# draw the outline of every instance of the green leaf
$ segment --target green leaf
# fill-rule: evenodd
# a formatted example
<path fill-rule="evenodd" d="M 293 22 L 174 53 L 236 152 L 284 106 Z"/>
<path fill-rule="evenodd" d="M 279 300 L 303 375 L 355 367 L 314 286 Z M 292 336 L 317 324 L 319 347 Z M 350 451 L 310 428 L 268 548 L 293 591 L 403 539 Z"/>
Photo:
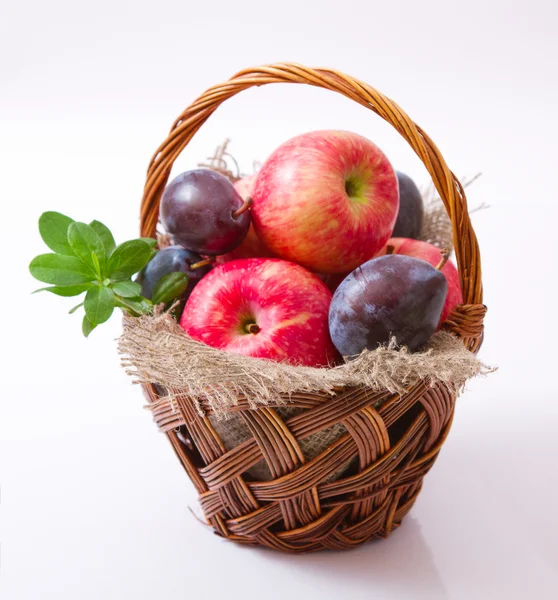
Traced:
<path fill-rule="evenodd" d="M 55 252 L 64 255 L 73 256 L 74 253 L 68 241 L 68 228 L 74 221 L 70 218 L 58 212 L 50 211 L 42 214 L 39 219 L 39 229 L 41 237 L 49 248 Z"/>
<path fill-rule="evenodd" d="M 102 279 L 103 271 L 103 270 L 98 257 L 97 258 L 97 253 L 93 252 L 91 253 L 91 257 L 94 267 L 95 271 Z"/>
<path fill-rule="evenodd" d="M 102 277 L 102 272 L 98 272 L 96 267 L 100 262 L 101 270 L 105 262 L 105 251 L 102 240 L 92 228 L 85 223 L 75 222 L 68 227 L 68 241 L 76 256 L 78 256 L 84 263 L 88 265 L 96 272 L 99 277 Z M 94 252 L 98 260 L 96 265 L 92 255 Z"/>
<path fill-rule="evenodd" d="M 47 291 L 59 296 L 68 297 L 76 296 L 88 290 L 96 284 L 90 283 L 84 283 L 86 284 L 70 285 L 47 287 L 41 288 L 32 292 L 35 293 L 42 291 Z"/>
<path fill-rule="evenodd" d="M 146 237 L 138 238 L 143 241 L 144 241 L 150 245 L 150 248 L 155 248 L 153 247 L 157 244 L 157 240 L 153 238 Z"/>
<path fill-rule="evenodd" d="M 58 254 L 44 254 L 36 257 L 32 260 L 29 266 L 29 270 L 33 276 L 40 281 L 58 286 L 62 286 L 86 283 L 91 282 L 95 277 L 94 272 L 75 256 L 66 256 Z"/>
<path fill-rule="evenodd" d="M 99 221 L 95 220 L 89 224 L 102 241 L 105 251 L 107 258 L 112 253 L 116 246 L 114 238 L 111 232 L 108 227 Z"/>
<path fill-rule="evenodd" d="M 141 293 L 141 285 L 135 282 L 129 281 L 121 281 L 113 284 L 112 288 L 116 294 L 125 298 L 131 298 L 139 296 Z"/>
<path fill-rule="evenodd" d="M 152 300 L 153 304 L 165 303 L 169 303 L 176 298 L 180 297 L 187 289 L 189 279 L 187 273 L 177 272 L 167 274 L 160 279 L 155 286 L 152 296 Z"/>
<path fill-rule="evenodd" d="M 91 332 L 95 329 L 96 325 L 92 323 L 91 322 L 88 318 L 86 314 L 83 319 L 82 326 L 82 330 L 84 337 L 88 337 Z"/>
<path fill-rule="evenodd" d="M 117 297 L 117 304 L 128 312 L 134 316 L 145 314 L 151 312 L 153 306 L 151 302 L 147 299 L 140 296 L 132 298 L 125 298 Z"/>
<path fill-rule="evenodd" d="M 83 302 L 75 306 L 70 310 L 68 314 L 72 314 L 78 309 L 85 304 Z"/>
<path fill-rule="evenodd" d="M 109 287 L 99 286 L 89 290 L 85 298 L 84 306 L 87 317 L 92 324 L 97 325 L 102 323 L 108 320 L 112 314 L 115 304 L 114 292 Z"/>
<path fill-rule="evenodd" d="M 138 239 L 125 242 L 116 247 L 109 260 L 107 266 L 107 273 L 112 281 L 119 281 L 130 278 L 134 274 L 140 271 L 148 263 L 151 253 L 151 248 L 149 244 L 142 240 Z"/>

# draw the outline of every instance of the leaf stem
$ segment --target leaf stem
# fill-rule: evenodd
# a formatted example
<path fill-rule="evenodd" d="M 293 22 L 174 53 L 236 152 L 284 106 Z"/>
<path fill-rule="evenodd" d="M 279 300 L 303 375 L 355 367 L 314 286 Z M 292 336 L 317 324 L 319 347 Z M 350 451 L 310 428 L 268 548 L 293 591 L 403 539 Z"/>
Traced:
<path fill-rule="evenodd" d="M 72 314 L 78 309 L 85 304 L 82 302 L 72 308 L 69 312 L 68 314 Z"/>
<path fill-rule="evenodd" d="M 102 282 L 104 278 L 103 277 L 99 260 L 96 253 L 92 250 L 91 255 L 92 260 L 95 270 L 98 281 Z"/>

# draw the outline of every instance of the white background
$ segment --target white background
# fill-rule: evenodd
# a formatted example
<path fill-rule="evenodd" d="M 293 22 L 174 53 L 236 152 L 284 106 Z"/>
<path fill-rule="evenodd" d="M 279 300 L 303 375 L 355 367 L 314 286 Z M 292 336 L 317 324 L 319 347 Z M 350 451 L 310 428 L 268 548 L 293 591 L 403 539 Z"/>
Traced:
<path fill-rule="evenodd" d="M 556 257 L 558 178 L 556 173 L 558 14 L 554 1 L 342 1 L 222 2 L 97 0 L 93 2 L 0 0 L 0 192 L 2 211 L 0 484 L 1 600 L 58 599 L 259 599 L 266 598 L 507 599 L 558 597 L 558 394 L 556 390 Z M 216 538 L 190 514 L 196 495 L 168 445 L 142 408 L 143 397 L 121 370 L 114 341 L 120 331 L 118 318 L 83 340 L 78 317 L 65 314 L 73 301 L 29 292 L 38 286 L 27 273 L 28 260 L 44 250 L 35 226 L 40 212 L 56 209 L 84 221 L 96 218 L 108 223 L 120 241 L 137 236 L 139 203 L 147 162 L 177 115 L 203 90 L 249 65 L 288 60 L 337 68 L 367 81 L 397 101 L 436 141 L 456 174 L 484 173 L 469 191 L 470 204 L 490 203 L 490 209 L 473 215 L 482 250 L 488 316 L 482 359 L 501 368 L 495 376 L 473 382 L 459 401 L 453 430 L 410 516 L 388 541 L 369 544 L 353 552 L 294 557 L 236 546 Z M 212 117 L 180 159 L 178 170 L 192 167 L 226 137 L 245 170 L 290 136 L 315 128 L 346 128 L 370 137 L 383 148 L 396 166 L 426 184 L 427 172 L 394 131 L 362 107 L 327 92 L 299 86 L 276 85 L 247 92 L 227 103 Z"/>

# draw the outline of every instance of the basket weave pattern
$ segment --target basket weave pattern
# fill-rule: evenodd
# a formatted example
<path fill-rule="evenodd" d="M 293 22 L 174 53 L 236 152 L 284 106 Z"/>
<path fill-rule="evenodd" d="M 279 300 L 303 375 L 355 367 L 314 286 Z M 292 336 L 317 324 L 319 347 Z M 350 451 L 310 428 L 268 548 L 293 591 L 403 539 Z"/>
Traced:
<path fill-rule="evenodd" d="M 290 416 L 270 405 L 252 410 L 242 397 L 233 411 L 243 419 L 252 437 L 228 451 L 210 421 L 210 406 L 202 417 L 190 399 L 178 394 L 172 411 L 153 411 L 156 422 L 165 432 L 197 491 L 207 520 L 218 534 L 238 542 L 293 552 L 351 548 L 371 538 L 388 536 L 410 510 L 421 488 L 424 475 L 430 470 L 450 429 L 456 398 L 442 383 L 430 386 L 423 382 L 412 387 L 403 395 L 373 392 L 365 388 L 339 389 L 336 394 L 294 394 L 289 398 Z M 386 120 L 405 138 L 426 167 L 452 221 L 455 249 L 465 303 L 453 312 L 443 327 L 462 338 L 467 348 L 476 353 L 482 341 L 484 313 L 479 248 L 469 217 L 464 190 L 429 137 L 393 102 L 363 82 L 336 71 L 310 68 L 292 64 L 278 64 L 242 71 L 228 81 L 209 89 L 182 113 L 150 162 L 141 210 L 141 235 L 154 237 L 158 220 L 159 202 L 176 158 L 203 124 L 223 101 L 250 87 L 273 83 L 303 83 L 335 91 L 365 106 Z M 340 424 L 346 432 L 317 456 L 308 460 L 300 448 L 306 438 Z M 248 472 L 263 459 L 271 475 L 270 481 L 254 481 Z M 143 386 L 150 401 L 156 403 L 159 397 L 155 386 Z M 178 438 L 176 428 L 180 426 L 187 432 L 186 443 Z"/>

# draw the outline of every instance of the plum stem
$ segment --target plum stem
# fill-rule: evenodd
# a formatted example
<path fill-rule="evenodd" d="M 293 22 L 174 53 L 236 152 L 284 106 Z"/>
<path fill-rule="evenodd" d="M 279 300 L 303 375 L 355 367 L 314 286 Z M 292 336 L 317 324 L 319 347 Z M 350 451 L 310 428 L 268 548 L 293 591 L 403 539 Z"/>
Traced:
<path fill-rule="evenodd" d="M 395 247 L 392 245 L 387 245 L 386 250 L 386 255 L 390 255 L 394 253 L 395 251 Z"/>
<path fill-rule="evenodd" d="M 243 205 L 235 211 L 232 214 L 233 219 L 236 219 L 248 210 L 249 210 L 252 205 L 253 205 L 253 201 L 252 197 L 247 197 L 244 201 Z"/>
<path fill-rule="evenodd" d="M 441 255 L 441 259 L 439 263 L 436 267 L 436 270 L 440 270 L 444 267 L 447 262 L 449 258 L 449 250 L 445 248 L 444 248 L 440 250 Z"/>
<path fill-rule="evenodd" d="M 261 330 L 259 326 L 255 323 L 248 323 L 245 328 L 248 333 L 255 334 L 259 333 L 260 329 Z"/>
<path fill-rule="evenodd" d="M 214 260 L 213 258 L 208 258 L 190 265 L 190 270 L 195 270 L 195 269 L 213 264 Z"/>

